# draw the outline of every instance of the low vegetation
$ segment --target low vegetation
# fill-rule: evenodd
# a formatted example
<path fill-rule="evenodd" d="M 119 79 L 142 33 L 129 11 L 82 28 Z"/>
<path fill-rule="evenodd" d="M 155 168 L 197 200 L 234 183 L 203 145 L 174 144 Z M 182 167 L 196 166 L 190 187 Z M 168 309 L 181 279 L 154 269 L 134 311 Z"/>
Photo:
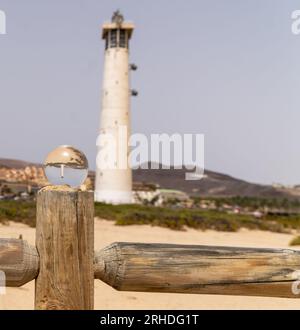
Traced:
<path fill-rule="evenodd" d="M 136 205 L 120 205 L 116 206 L 98 203 L 95 203 L 95 216 L 100 218 L 114 221 L 118 225 L 148 224 L 154 226 L 159 226 L 177 230 L 183 230 L 187 227 L 203 230 L 210 229 L 220 231 L 237 231 L 241 228 L 265 230 L 276 232 L 288 232 L 292 229 L 300 229 L 300 215 L 266 215 L 259 219 L 247 214 L 231 214 L 224 211 L 196 209 L 178 209 L 163 207 L 159 207 Z M 6 224 L 10 221 L 20 222 L 35 228 L 35 221 L 36 207 L 35 202 L 23 201 L 0 201 L 0 223 Z"/>
<path fill-rule="evenodd" d="M 297 236 L 293 239 L 292 240 L 289 244 L 291 246 L 300 246 L 300 236 Z"/>
<path fill-rule="evenodd" d="M 234 196 L 232 197 L 214 197 L 216 198 L 211 197 L 205 198 L 197 197 L 193 197 L 194 204 L 199 205 L 203 200 L 213 202 L 215 203 L 216 207 L 220 207 L 225 204 L 232 206 L 238 206 L 242 208 L 249 208 L 250 210 L 254 210 L 260 208 L 266 208 L 264 207 L 275 209 L 283 209 L 287 210 L 294 209 L 300 209 L 300 199 L 274 198 L 251 197 L 243 196 Z"/>
<path fill-rule="evenodd" d="M 292 229 L 300 229 L 300 215 L 283 217 L 275 216 L 266 216 L 258 220 L 253 215 L 231 214 L 223 211 L 195 209 L 177 209 L 156 207 L 136 205 L 120 205 L 116 206 L 97 203 L 95 205 L 95 215 L 100 218 L 116 221 L 116 225 L 149 224 L 155 226 L 160 226 L 178 230 L 183 230 L 187 227 L 204 230 L 209 229 L 220 231 L 237 231 L 241 228 L 265 230 L 276 232 L 288 232 Z"/>
<path fill-rule="evenodd" d="M 9 221 L 20 222 L 25 224 L 31 227 L 35 227 L 36 221 L 36 206 L 35 202 L 31 201 L 0 201 L 0 223 L 5 224 Z"/>

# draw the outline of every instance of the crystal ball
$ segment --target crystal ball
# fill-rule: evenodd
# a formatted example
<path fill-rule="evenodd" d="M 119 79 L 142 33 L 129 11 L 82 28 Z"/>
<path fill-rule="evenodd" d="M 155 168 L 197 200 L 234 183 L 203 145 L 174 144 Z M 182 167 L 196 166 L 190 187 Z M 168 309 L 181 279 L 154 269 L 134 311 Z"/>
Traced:
<path fill-rule="evenodd" d="M 63 145 L 58 147 L 49 153 L 44 163 L 44 171 L 47 179 L 51 184 L 56 185 L 68 185 L 74 188 L 79 187 L 83 184 L 87 177 L 88 173 L 88 162 L 86 157 L 83 152 L 71 146 L 67 145 Z"/>

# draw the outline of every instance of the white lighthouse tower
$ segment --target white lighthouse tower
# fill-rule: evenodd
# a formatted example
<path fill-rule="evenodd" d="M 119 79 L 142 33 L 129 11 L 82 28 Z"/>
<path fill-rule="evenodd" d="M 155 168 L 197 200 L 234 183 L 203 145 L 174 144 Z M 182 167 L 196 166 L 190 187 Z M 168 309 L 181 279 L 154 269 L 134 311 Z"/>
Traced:
<path fill-rule="evenodd" d="M 105 39 L 105 50 L 104 71 L 102 95 L 102 109 L 100 123 L 100 133 L 97 143 L 98 148 L 95 190 L 95 200 L 101 202 L 116 204 L 123 204 L 132 203 L 133 199 L 132 192 L 132 172 L 128 164 L 128 159 L 129 151 L 128 140 L 130 136 L 130 97 L 138 93 L 130 89 L 129 74 L 131 69 L 135 70 L 136 66 L 129 63 L 129 41 L 132 35 L 134 28 L 133 23 L 125 22 L 121 12 L 117 11 L 113 14 L 112 21 L 103 25 L 102 39 Z"/>

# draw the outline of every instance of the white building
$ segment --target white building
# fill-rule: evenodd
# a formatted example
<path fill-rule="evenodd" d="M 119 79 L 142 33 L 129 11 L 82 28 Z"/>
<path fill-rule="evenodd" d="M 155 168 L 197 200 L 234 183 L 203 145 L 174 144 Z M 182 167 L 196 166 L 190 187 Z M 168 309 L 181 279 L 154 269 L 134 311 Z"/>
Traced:
<path fill-rule="evenodd" d="M 129 64 L 129 44 L 134 28 L 134 24 L 124 21 L 123 17 L 118 10 L 112 17 L 112 21 L 103 25 L 102 37 L 105 42 L 105 52 L 101 118 L 100 135 L 101 147 L 98 148 L 95 190 L 95 200 L 101 202 L 116 204 L 125 204 L 133 202 L 132 187 L 132 172 L 128 164 L 128 157 L 129 153 L 128 140 L 130 136 L 130 99 L 131 95 L 136 95 L 136 92 L 130 89 L 129 77 L 131 69 L 135 70 L 137 66 Z M 105 148 L 106 141 L 107 137 L 112 137 L 117 141 L 115 145 Z M 99 162 L 99 156 L 102 161 L 106 159 L 114 160 L 112 166 Z"/>

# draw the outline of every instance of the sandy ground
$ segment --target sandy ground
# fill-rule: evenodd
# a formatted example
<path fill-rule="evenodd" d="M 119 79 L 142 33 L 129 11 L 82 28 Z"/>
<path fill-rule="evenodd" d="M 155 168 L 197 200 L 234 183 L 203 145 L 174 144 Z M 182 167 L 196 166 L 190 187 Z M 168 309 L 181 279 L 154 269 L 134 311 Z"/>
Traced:
<path fill-rule="evenodd" d="M 115 241 L 127 241 L 151 243 L 167 243 L 213 245 L 255 247 L 285 248 L 293 236 L 288 234 L 281 234 L 266 232 L 242 230 L 237 233 L 232 233 L 209 231 L 204 232 L 191 229 L 181 232 L 146 225 L 140 226 L 135 225 L 122 227 L 116 226 L 110 221 L 95 219 L 95 250 L 106 246 Z M 100 281 L 95 281 L 95 309 L 217 309 L 300 309 L 300 300 L 296 299 L 269 298 L 205 295 L 170 294 L 122 292 L 116 291 Z M 0 309 L 33 309 L 34 295 L 34 281 L 20 288 L 6 288 L 6 295 L 0 295 Z M 10 223 L 9 227 L 0 225 L 0 238 L 18 238 L 20 234 L 32 245 L 35 241 L 35 229 L 20 224 Z"/>

